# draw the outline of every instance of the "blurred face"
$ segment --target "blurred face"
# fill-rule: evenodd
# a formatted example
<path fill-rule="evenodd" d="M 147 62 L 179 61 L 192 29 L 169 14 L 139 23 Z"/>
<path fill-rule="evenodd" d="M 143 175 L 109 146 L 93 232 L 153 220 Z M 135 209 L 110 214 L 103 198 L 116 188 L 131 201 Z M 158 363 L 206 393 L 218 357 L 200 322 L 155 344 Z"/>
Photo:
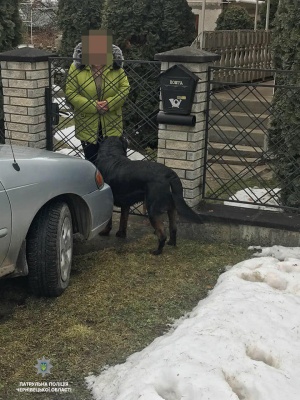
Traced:
<path fill-rule="evenodd" d="M 88 35 L 82 36 L 82 60 L 83 64 L 88 65 L 102 66 L 107 65 L 107 66 L 111 65 L 113 61 L 112 52 L 112 35 L 106 30 L 102 29 L 100 30 L 91 30 Z"/>

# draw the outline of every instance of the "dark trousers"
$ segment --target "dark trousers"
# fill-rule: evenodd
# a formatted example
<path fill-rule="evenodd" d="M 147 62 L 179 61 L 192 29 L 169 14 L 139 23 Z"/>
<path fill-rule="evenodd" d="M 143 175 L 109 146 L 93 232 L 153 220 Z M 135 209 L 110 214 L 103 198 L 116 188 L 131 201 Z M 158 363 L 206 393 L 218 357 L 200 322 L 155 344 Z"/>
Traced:
<path fill-rule="evenodd" d="M 99 143 L 103 140 L 102 129 L 100 124 L 99 126 L 97 143 L 95 144 L 89 143 L 91 142 L 81 141 L 85 157 L 85 159 L 91 162 L 95 165 L 98 153 L 99 147 Z"/>
<path fill-rule="evenodd" d="M 95 144 L 94 144 L 87 142 L 82 141 L 81 143 L 82 145 L 85 157 L 85 159 L 95 164 L 96 162 L 97 157 L 99 148 L 99 142 L 98 142 Z"/>

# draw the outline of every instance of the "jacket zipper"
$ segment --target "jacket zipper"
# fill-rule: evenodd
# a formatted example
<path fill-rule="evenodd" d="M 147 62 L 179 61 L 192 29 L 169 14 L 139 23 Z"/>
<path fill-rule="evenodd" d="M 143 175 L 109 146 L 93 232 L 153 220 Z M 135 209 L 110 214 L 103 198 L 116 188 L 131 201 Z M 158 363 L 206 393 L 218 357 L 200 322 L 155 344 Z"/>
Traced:
<path fill-rule="evenodd" d="M 101 132 L 103 137 L 107 136 L 104 133 L 105 128 L 104 119 L 102 115 L 100 113 L 99 115 L 98 128 L 97 133 L 98 135 L 100 126 L 101 126 Z M 103 91 L 101 86 L 101 98 L 99 98 L 98 93 L 97 87 L 95 79 L 94 80 L 95 86 L 96 88 L 97 98 L 99 101 L 103 101 L 103 94 L 105 91 L 105 79 L 103 78 L 104 74 L 102 74 L 102 80 L 101 80 L 103 83 Z M 102 87 L 102 84 L 101 85 Z"/>
<path fill-rule="evenodd" d="M 98 142 L 99 130 L 99 129 L 101 125 L 101 114 L 99 114 L 98 121 L 97 136 L 97 140 Z M 94 79 L 95 86 L 96 90 L 97 96 L 98 101 L 101 101 L 101 99 L 100 99 L 98 94 L 98 90 L 95 78 Z M 101 91 L 101 96 L 102 94 L 102 89 Z"/>
<path fill-rule="evenodd" d="M 106 132 L 104 120 L 104 117 L 102 118 L 103 122 L 102 124 L 101 120 L 101 114 L 100 116 L 100 120 L 102 131 L 102 135 L 103 137 L 107 136 L 104 133 L 104 130 L 106 134 Z M 103 93 L 105 92 L 105 88 L 106 82 L 104 78 L 102 78 L 103 86 L 103 91 L 101 88 L 101 100 L 103 100 Z M 98 130 L 99 132 L 99 127 Z M 103 75 L 104 77 L 104 74 Z"/>

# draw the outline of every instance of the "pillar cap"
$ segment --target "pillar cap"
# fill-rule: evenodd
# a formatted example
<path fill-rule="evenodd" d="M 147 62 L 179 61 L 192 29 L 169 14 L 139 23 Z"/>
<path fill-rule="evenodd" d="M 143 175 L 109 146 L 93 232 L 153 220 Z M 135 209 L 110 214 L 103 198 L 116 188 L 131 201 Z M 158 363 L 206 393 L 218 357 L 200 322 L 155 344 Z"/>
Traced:
<path fill-rule="evenodd" d="M 161 53 L 156 54 L 154 58 L 156 60 L 167 62 L 195 63 L 207 63 L 219 60 L 221 57 L 220 55 L 195 48 L 196 47 L 187 46 L 172 50 Z"/>
<path fill-rule="evenodd" d="M 54 56 L 54 54 L 50 52 L 30 47 L 21 47 L 23 48 L 19 48 L 0 53 L 0 61 L 4 61 L 25 62 L 31 62 L 48 61 L 49 57 Z"/>

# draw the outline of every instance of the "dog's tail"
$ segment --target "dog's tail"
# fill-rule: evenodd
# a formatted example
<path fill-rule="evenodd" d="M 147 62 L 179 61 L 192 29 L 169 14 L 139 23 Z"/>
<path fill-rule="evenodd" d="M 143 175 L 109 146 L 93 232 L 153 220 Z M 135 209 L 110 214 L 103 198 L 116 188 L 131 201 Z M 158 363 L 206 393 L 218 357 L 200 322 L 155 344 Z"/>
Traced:
<path fill-rule="evenodd" d="M 192 222 L 198 223 L 202 223 L 204 222 L 202 217 L 196 213 L 188 206 L 183 197 L 183 189 L 182 184 L 180 179 L 174 171 L 170 179 L 170 183 L 172 194 L 176 209 L 179 215 L 183 217 Z"/>

